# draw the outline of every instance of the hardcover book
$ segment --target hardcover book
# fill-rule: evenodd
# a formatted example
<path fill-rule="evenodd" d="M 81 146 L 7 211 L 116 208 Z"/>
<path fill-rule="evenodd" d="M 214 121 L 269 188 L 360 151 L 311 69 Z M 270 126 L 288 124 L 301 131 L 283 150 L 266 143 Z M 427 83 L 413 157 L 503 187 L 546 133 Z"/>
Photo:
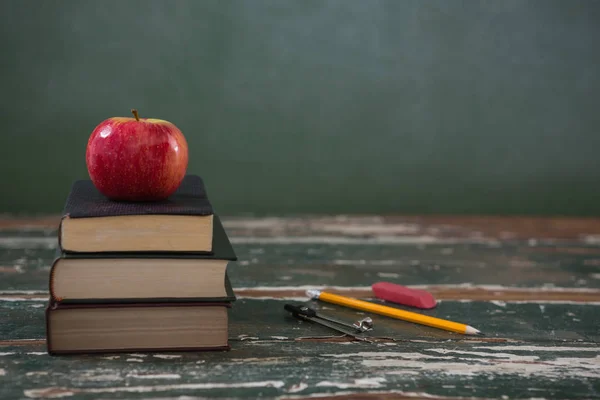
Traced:
<path fill-rule="evenodd" d="M 66 303 L 141 302 L 167 302 L 172 301 L 183 302 L 209 299 L 213 301 L 231 301 L 235 299 L 226 273 L 228 263 L 237 260 L 236 256 L 219 217 L 214 215 L 213 252 L 209 254 L 169 253 L 68 253 L 57 250 L 56 258 L 51 268 L 49 289 L 52 301 Z"/>
<path fill-rule="evenodd" d="M 49 354 L 97 353 L 147 351 L 181 351 L 228 350 L 228 310 L 230 303 L 197 303 L 99 304 L 75 305 L 52 303 L 46 308 L 46 318 L 47 350 Z"/>
<path fill-rule="evenodd" d="M 79 180 L 74 183 L 64 208 L 59 231 L 59 245 L 64 252 L 133 252 L 137 251 L 150 252 L 212 252 L 213 208 L 209 201 L 202 179 L 195 175 L 187 175 L 175 194 L 166 200 L 155 202 L 129 202 L 113 201 L 105 197 L 96 189 L 91 180 Z"/>

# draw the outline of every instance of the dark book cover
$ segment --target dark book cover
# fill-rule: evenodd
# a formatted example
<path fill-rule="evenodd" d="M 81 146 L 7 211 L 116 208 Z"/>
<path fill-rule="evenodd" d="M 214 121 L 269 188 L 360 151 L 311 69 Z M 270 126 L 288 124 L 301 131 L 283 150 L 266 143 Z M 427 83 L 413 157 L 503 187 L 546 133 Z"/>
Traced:
<path fill-rule="evenodd" d="M 219 306 L 231 308 L 231 302 L 225 302 L 187 303 L 147 303 L 125 304 L 64 304 L 53 302 L 51 298 L 45 310 L 47 354 L 54 355 L 82 354 L 95 353 L 150 352 L 180 352 L 203 351 L 225 351 L 230 350 L 229 344 L 225 346 L 215 347 L 196 347 L 190 348 L 186 347 L 176 348 L 171 347 L 167 348 L 154 348 L 150 349 L 146 348 L 109 349 L 70 351 L 61 351 L 53 348 L 50 332 L 51 329 L 50 314 L 59 310 L 78 308 L 81 309 L 86 308 L 90 309 L 95 308 L 152 307 L 187 307 L 210 306 Z"/>
<path fill-rule="evenodd" d="M 161 259 L 165 259 L 165 268 L 168 268 L 168 259 L 214 259 L 236 261 L 237 257 L 219 217 L 214 214 L 213 227 L 213 253 L 184 253 L 162 252 L 126 252 L 112 253 L 108 252 L 96 253 L 65 253 L 59 247 L 57 248 L 55 258 L 50 271 L 49 290 L 53 301 L 57 301 L 54 295 L 53 285 L 55 266 L 60 259 L 93 259 L 101 258 L 105 259 L 126 258 L 134 258 L 141 259 L 146 258 Z M 233 291 L 227 274 L 226 273 L 224 285 L 226 290 L 227 296 L 218 298 L 201 298 L 203 297 L 170 299 L 162 298 L 130 299 L 82 299 L 66 301 L 60 303 L 77 304 L 100 303 L 125 303 L 123 304 L 134 303 L 161 302 L 165 303 L 174 301 L 179 302 L 205 302 L 209 301 L 232 302 L 237 300 Z"/>
<path fill-rule="evenodd" d="M 59 258 L 79 258 L 83 259 L 88 258 L 151 258 L 178 259 L 182 258 L 193 259 L 220 259 L 236 261 L 237 257 L 226 232 L 220 219 L 217 214 L 213 214 L 213 227 L 212 252 L 157 252 L 157 251 L 143 252 L 65 252 L 58 246 L 53 266 Z"/>
<path fill-rule="evenodd" d="M 109 305 L 120 304 L 124 305 L 157 303 L 158 304 L 175 304 L 184 303 L 188 304 L 213 303 L 218 302 L 231 304 L 237 300 L 227 273 L 225 274 L 224 287 L 227 295 L 223 297 L 191 297 L 165 298 L 161 297 L 143 298 L 111 299 L 74 299 L 62 300 L 55 297 L 52 285 L 52 277 L 50 280 L 50 297 L 52 303 L 64 305 L 87 305 L 91 304 L 104 305 Z"/>
<path fill-rule="evenodd" d="M 69 194 L 62 214 L 63 218 L 67 216 L 71 218 L 85 218 L 130 215 L 186 215 L 203 216 L 213 214 L 213 209 L 208 199 L 205 187 L 202 178 L 196 175 L 186 175 L 177 191 L 166 200 L 153 202 L 135 202 L 113 201 L 101 194 L 96 188 L 91 180 L 81 180 L 75 181 Z"/>

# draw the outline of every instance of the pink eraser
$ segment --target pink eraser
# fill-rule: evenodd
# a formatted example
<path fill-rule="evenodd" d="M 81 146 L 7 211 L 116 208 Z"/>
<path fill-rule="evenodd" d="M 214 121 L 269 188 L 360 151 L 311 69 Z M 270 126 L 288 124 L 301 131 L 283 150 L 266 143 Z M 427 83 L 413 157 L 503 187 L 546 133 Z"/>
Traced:
<path fill-rule="evenodd" d="M 383 300 L 399 304 L 425 309 L 434 308 L 436 305 L 436 301 L 432 294 L 424 290 L 413 289 L 400 285 L 387 282 L 379 282 L 372 285 L 372 289 L 376 297 Z"/>

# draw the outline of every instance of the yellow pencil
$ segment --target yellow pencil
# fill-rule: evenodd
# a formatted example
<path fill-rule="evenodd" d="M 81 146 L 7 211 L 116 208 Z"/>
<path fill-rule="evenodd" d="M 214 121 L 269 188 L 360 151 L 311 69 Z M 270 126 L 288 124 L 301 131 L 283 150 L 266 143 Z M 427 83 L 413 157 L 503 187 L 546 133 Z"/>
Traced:
<path fill-rule="evenodd" d="M 373 313 L 393 318 L 433 327 L 453 332 L 470 335 L 483 335 L 480 331 L 468 325 L 403 310 L 343 296 L 315 290 L 309 290 L 305 293 L 311 298 L 320 300 L 326 302 Z"/>

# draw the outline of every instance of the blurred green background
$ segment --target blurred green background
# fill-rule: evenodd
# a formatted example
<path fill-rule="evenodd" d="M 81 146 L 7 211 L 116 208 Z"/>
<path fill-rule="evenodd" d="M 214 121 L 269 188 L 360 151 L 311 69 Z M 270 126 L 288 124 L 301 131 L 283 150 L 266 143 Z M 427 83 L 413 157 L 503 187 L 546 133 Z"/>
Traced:
<path fill-rule="evenodd" d="M 89 134 L 100 121 L 112 116 L 128 116 L 130 108 L 138 108 L 141 116 L 168 119 L 184 131 L 190 147 L 189 172 L 203 176 L 216 211 L 225 214 L 341 213 L 466 214 L 533 214 L 600 215 L 600 1 L 554 0 L 523 1 L 283 0 L 208 0 L 42 1 L 6 0 L 0 3 L 1 18 L 0 213 L 60 213 L 72 180 L 86 178 L 85 149 Z"/>

